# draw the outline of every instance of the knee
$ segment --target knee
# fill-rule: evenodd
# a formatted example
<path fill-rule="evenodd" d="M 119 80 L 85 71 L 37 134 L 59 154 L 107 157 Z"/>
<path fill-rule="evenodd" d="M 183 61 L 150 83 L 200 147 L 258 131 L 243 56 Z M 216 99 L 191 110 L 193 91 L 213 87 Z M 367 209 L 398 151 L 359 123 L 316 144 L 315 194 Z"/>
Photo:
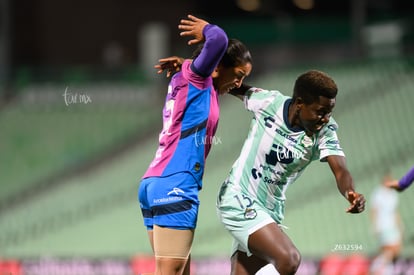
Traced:
<path fill-rule="evenodd" d="M 284 254 L 282 258 L 277 261 L 278 265 L 276 267 L 280 274 L 294 274 L 296 273 L 301 261 L 301 256 L 298 250 L 296 249 L 292 249 L 288 251 L 287 250 Z"/>

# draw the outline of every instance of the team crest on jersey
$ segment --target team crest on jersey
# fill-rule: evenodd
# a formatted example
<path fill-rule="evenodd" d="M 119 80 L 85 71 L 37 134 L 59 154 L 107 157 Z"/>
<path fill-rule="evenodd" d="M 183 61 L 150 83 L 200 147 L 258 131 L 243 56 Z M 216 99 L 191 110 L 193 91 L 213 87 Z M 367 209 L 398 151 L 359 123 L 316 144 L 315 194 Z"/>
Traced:
<path fill-rule="evenodd" d="M 256 210 L 252 208 L 246 208 L 244 215 L 245 218 L 248 219 L 252 219 L 256 218 L 257 214 Z"/>

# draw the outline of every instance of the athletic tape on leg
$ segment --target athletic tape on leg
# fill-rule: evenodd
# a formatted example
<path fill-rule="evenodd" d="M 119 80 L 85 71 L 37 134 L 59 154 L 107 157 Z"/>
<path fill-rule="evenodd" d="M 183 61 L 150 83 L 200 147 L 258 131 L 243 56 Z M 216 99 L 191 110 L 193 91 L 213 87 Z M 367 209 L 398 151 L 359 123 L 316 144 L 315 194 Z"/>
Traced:
<path fill-rule="evenodd" d="M 191 249 L 194 234 L 193 230 L 179 230 L 167 228 L 156 226 L 154 226 L 154 232 L 153 230 L 154 238 L 154 248 L 155 256 L 159 258 L 169 258 L 188 259 Z"/>

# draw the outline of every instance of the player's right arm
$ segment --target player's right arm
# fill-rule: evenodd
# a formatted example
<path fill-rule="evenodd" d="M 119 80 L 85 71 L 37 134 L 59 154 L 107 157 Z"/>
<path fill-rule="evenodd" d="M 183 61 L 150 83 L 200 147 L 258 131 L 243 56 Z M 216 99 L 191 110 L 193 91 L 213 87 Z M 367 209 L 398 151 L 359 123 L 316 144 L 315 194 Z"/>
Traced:
<path fill-rule="evenodd" d="M 350 205 L 346 211 L 349 213 L 360 213 L 364 211 L 365 207 L 365 199 L 363 195 L 355 191 L 353 179 L 346 165 L 345 157 L 337 155 L 327 155 L 327 160 L 336 180 L 338 189 L 343 196 L 349 201 Z"/>

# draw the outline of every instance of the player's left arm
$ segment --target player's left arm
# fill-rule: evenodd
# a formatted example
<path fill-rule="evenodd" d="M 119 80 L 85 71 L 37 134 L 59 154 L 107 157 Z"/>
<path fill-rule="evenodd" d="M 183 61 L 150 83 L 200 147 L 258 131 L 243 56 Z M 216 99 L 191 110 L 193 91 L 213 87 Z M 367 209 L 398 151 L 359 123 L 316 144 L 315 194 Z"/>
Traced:
<path fill-rule="evenodd" d="M 155 65 L 154 66 L 155 69 L 158 69 L 157 73 L 160 74 L 166 71 L 166 76 L 167 78 L 173 75 L 174 73 L 179 72 L 184 61 L 184 58 L 177 56 L 169 56 L 171 57 L 162 58 L 158 60 L 159 63 Z"/>
<path fill-rule="evenodd" d="M 353 179 L 346 165 L 345 157 L 336 155 L 331 155 L 327 157 L 327 161 L 334 175 L 336 180 L 337 186 L 341 194 L 349 201 L 350 205 L 346 211 L 346 212 L 351 213 L 359 213 L 364 211 L 365 207 L 365 199 L 363 195 L 355 191 Z"/>
<path fill-rule="evenodd" d="M 158 60 L 159 63 L 155 65 L 154 66 L 155 69 L 158 69 L 157 73 L 160 74 L 164 72 L 165 71 L 166 72 L 166 76 L 167 78 L 171 76 L 175 73 L 180 71 L 183 63 L 185 59 L 181 57 L 177 56 L 169 56 L 171 57 L 162 58 Z M 248 91 L 253 87 L 244 83 L 239 87 L 234 88 L 228 93 L 242 100 L 244 99 L 244 96 L 249 94 Z"/>
<path fill-rule="evenodd" d="M 414 166 L 399 180 L 398 185 L 398 190 L 401 191 L 402 191 L 409 187 L 414 181 Z"/>

